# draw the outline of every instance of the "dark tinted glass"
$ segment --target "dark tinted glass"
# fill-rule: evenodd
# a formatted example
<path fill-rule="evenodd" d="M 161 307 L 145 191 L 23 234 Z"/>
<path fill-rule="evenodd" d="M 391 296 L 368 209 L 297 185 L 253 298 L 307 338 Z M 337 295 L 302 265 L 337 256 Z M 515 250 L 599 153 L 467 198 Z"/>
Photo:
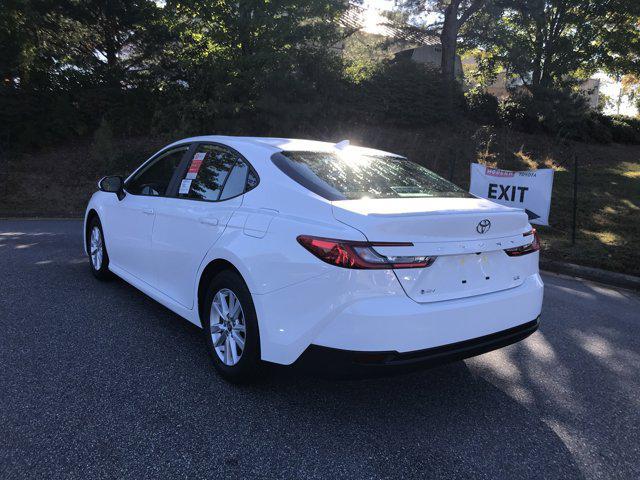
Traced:
<path fill-rule="evenodd" d="M 214 201 L 218 200 L 226 179 L 229 173 L 239 159 L 238 154 L 221 146 L 215 145 L 201 145 L 196 151 L 189 165 L 188 171 L 179 188 L 179 197 L 186 198 Z"/>
<path fill-rule="evenodd" d="M 404 158 L 389 156 L 363 155 L 345 152 L 334 153 L 330 152 L 283 152 L 272 155 L 272 160 L 283 172 L 306 188 L 329 200 L 339 200 L 369 198 L 444 197 L 473 197 L 469 193 L 425 168 Z"/>
<path fill-rule="evenodd" d="M 126 184 L 127 191 L 133 194 L 140 195 L 165 196 L 170 181 L 184 154 L 188 150 L 188 146 L 173 149 L 161 155 L 147 166 Z"/>
<path fill-rule="evenodd" d="M 250 170 L 247 177 L 246 186 L 246 191 L 248 191 L 256 187 L 257 186 L 259 181 L 257 176 L 253 170 Z"/>

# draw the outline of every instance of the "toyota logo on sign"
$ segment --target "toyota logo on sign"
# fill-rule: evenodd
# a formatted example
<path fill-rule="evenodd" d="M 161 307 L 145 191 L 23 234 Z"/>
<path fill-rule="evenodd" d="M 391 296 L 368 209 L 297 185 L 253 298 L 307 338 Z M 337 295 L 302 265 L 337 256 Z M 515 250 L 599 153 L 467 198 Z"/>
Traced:
<path fill-rule="evenodd" d="M 478 233 L 483 234 L 487 233 L 490 229 L 491 228 L 491 224 L 490 220 L 486 219 L 480 221 L 477 226 L 476 229 Z"/>

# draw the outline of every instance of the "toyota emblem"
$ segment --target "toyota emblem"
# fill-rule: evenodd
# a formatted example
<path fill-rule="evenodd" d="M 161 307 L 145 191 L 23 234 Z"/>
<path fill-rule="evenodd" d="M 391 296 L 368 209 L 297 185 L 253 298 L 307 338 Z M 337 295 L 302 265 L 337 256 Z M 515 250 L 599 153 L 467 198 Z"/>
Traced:
<path fill-rule="evenodd" d="M 479 234 L 483 234 L 487 233 L 490 229 L 491 228 L 491 224 L 490 220 L 486 219 L 480 221 L 477 226 L 476 229 Z"/>

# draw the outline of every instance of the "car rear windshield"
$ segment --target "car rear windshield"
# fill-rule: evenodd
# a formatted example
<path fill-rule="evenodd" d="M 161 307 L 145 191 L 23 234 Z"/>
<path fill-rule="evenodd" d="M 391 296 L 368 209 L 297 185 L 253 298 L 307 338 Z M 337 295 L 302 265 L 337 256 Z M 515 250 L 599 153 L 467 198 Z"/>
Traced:
<path fill-rule="evenodd" d="M 331 201 L 370 198 L 374 199 L 389 198 L 451 197 L 464 198 L 472 198 L 469 193 L 425 168 L 404 158 L 387 155 L 373 155 L 344 152 L 285 151 L 272 155 L 272 162 L 289 177 L 309 190 Z"/>

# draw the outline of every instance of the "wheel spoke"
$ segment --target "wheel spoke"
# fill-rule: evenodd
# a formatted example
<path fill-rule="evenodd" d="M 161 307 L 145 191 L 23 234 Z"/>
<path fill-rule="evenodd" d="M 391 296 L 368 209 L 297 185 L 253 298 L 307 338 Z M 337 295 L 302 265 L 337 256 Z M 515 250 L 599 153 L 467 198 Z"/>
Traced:
<path fill-rule="evenodd" d="M 221 347 L 225 342 L 227 337 L 226 332 L 223 331 L 220 335 L 214 342 L 214 347 Z"/>
<path fill-rule="evenodd" d="M 228 365 L 233 365 L 233 362 L 231 350 L 230 341 L 229 337 L 226 337 L 225 346 L 224 344 L 225 350 L 225 363 Z"/>
<path fill-rule="evenodd" d="M 246 330 L 244 325 L 239 323 L 233 326 L 233 330 L 236 332 L 240 332 L 245 333 Z"/>
<path fill-rule="evenodd" d="M 234 320 L 238 318 L 239 313 L 241 310 L 240 305 L 241 307 L 239 300 L 235 297 L 234 300 L 233 306 L 230 307 L 229 314 L 229 318 Z"/>
<path fill-rule="evenodd" d="M 228 339 L 229 341 L 229 345 L 231 353 L 232 360 L 234 365 L 238 362 L 239 359 L 237 350 L 236 343 L 233 337 L 230 335 Z"/>
<path fill-rule="evenodd" d="M 229 296 L 221 293 L 221 300 L 220 304 L 221 304 L 222 313 L 223 313 L 225 318 L 228 318 L 229 310 Z"/>
<path fill-rule="evenodd" d="M 235 344 L 237 344 L 241 352 L 242 351 L 244 350 L 244 341 L 236 331 L 232 331 L 231 336 L 231 337 Z"/>
<path fill-rule="evenodd" d="M 212 304 L 216 312 L 221 319 L 223 319 L 225 318 L 221 306 L 217 303 L 216 299 L 218 298 L 217 295 L 215 300 L 214 298 L 213 304 Z"/>

